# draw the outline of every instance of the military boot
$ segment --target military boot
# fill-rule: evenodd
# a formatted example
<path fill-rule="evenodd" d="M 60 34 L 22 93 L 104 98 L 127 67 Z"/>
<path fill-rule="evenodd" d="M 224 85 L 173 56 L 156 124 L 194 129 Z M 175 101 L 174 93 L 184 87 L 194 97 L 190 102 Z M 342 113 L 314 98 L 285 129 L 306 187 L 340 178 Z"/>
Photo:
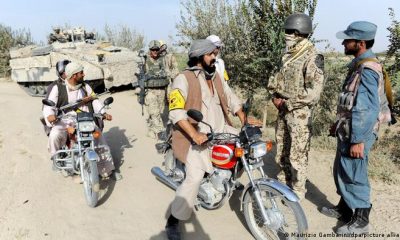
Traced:
<path fill-rule="evenodd" d="M 370 208 L 356 208 L 355 212 L 350 222 L 337 229 L 336 233 L 339 234 L 352 234 L 350 233 L 359 234 L 368 233 L 369 231 L 369 214 L 372 207 L 372 204 Z"/>
<path fill-rule="evenodd" d="M 339 220 L 346 223 L 350 221 L 352 217 L 353 213 L 352 209 L 347 205 L 343 198 L 341 198 L 337 206 L 332 207 L 330 208 L 326 207 L 322 207 L 320 211 L 323 214 L 329 217 L 338 219 Z"/>
<path fill-rule="evenodd" d="M 177 219 L 171 214 L 168 219 L 165 227 L 166 233 L 168 240 L 181 240 L 181 234 L 179 228 L 179 220 Z"/>

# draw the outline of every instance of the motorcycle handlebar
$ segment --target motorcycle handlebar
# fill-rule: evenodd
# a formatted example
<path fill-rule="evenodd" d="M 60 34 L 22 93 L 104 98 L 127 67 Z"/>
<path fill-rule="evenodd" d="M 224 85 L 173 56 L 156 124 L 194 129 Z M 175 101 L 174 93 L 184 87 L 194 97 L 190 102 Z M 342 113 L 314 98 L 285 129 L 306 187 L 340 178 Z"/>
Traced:
<path fill-rule="evenodd" d="M 213 133 L 208 133 L 206 134 L 207 138 L 207 142 L 206 140 L 203 144 L 206 144 L 215 140 L 216 141 L 229 140 L 238 138 L 239 136 L 236 135 L 231 133 L 215 133 L 211 132 Z M 191 139 L 191 144 L 194 145 L 198 145 L 192 140 Z M 222 138 L 218 138 L 219 136 L 223 136 Z"/>

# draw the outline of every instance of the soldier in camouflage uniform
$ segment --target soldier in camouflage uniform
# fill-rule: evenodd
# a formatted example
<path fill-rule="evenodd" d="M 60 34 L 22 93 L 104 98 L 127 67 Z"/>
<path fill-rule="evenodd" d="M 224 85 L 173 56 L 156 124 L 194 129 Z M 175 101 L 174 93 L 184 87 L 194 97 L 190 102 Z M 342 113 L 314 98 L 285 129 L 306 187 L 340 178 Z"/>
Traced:
<path fill-rule="evenodd" d="M 306 192 L 305 185 L 307 177 L 308 159 L 308 154 L 310 147 L 313 108 L 318 101 L 323 87 L 324 78 L 323 74 L 324 62 L 323 56 L 317 53 L 315 46 L 307 39 L 312 30 L 312 21 L 308 15 L 300 13 L 296 13 L 289 16 L 285 22 L 285 38 L 287 50 L 282 59 L 282 66 L 279 72 L 269 80 L 268 89 L 273 96 L 272 100 L 274 104 L 279 111 L 276 127 L 276 133 L 277 153 L 276 160 L 280 167 L 280 171 L 278 175 L 278 179 L 293 189 L 300 199 L 304 198 Z"/>
<path fill-rule="evenodd" d="M 157 138 L 157 133 L 164 131 L 167 119 L 168 119 L 168 111 L 166 107 L 168 103 L 166 96 L 169 83 L 177 76 L 179 72 L 177 67 L 177 63 L 173 55 L 166 52 L 166 50 L 160 52 L 160 48 L 164 44 L 160 41 L 154 40 L 149 43 L 149 51 L 146 63 L 146 70 L 148 78 L 146 85 L 147 93 L 145 103 L 148 115 L 147 123 L 148 127 L 147 136 L 153 138 Z"/>

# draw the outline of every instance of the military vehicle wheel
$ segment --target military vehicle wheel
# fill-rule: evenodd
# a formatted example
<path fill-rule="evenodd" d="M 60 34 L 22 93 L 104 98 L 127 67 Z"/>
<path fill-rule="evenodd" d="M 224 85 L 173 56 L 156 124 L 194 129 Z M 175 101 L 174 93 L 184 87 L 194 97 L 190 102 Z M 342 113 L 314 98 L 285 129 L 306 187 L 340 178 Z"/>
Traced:
<path fill-rule="evenodd" d="M 38 92 L 38 90 L 36 86 L 34 85 L 30 85 L 28 86 L 28 90 L 30 94 L 30 95 L 35 96 Z"/>
<path fill-rule="evenodd" d="M 19 83 L 20 87 L 27 93 L 31 96 L 36 97 L 40 97 L 45 96 L 46 92 L 46 86 L 44 85 L 38 85 L 30 83 Z"/>
<path fill-rule="evenodd" d="M 41 85 L 39 85 L 35 88 L 37 89 L 37 93 L 40 95 L 44 95 L 43 96 L 46 94 L 46 90 L 45 86 Z"/>

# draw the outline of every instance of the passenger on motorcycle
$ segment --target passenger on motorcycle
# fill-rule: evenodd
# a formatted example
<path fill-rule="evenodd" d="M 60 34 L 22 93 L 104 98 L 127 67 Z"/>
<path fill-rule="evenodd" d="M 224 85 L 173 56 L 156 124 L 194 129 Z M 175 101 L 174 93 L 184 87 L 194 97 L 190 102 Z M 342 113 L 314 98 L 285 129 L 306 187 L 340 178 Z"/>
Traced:
<path fill-rule="evenodd" d="M 216 132 L 224 132 L 237 133 L 238 131 L 231 126 L 231 122 L 228 116 L 230 113 L 239 117 L 243 125 L 245 116 L 242 110 L 242 103 L 227 84 L 216 72 L 215 64 L 216 58 L 214 51 L 216 47 L 211 41 L 204 39 L 192 41 L 189 53 L 189 57 L 188 68 L 181 73 L 174 79 L 169 97 L 169 118 L 174 125 L 174 129 L 172 139 L 172 146 L 175 157 L 186 164 L 186 178 L 178 188 L 176 192 L 176 196 L 170 207 L 170 214 L 166 226 L 166 232 L 169 239 L 180 239 L 179 220 L 186 220 L 190 218 L 196 199 L 199 189 L 200 184 L 205 172 L 211 173 L 213 169 L 209 156 L 210 156 L 209 149 L 203 143 L 207 141 L 207 134 L 211 129 L 202 123 L 197 123 L 188 117 L 187 112 L 188 109 L 195 109 L 201 111 L 204 117 L 203 121 L 209 123 Z M 196 143 L 191 145 L 191 142 Z"/>
<path fill-rule="evenodd" d="M 83 81 L 84 76 L 83 66 L 77 63 L 71 62 L 65 67 L 65 84 L 56 84 L 51 90 L 47 99 L 54 102 L 58 108 L 77 101 L 81 99 L 83 104 L 77 109 L 71 109 L 67 114 L 73 114 L 79 111 L 91 112 L 98 113 L 102 109 L 103 118 L 110 121 L 112 120 L 112 116 L 106 113 L 101 102 L 93 96 L 95 95 L 91 87 Z M 54 107 L 44 106 L 43 109 L 43 113 L 47 126 L 52 128 L 51 129 L 48 142 L 48 150 L 52 156 L 59 150 L 66 145 L 68 136 L 67 131 L 68 123 L 61 120 L 57 120 L 56 112 Z M 109 177 L 115 168 L 109 147 L 104 147 L 108 149 L 99 149 L 100 162 L 97 163 L 99 174 L 103 177 Z M 96 142 L 95 144 L 107 146 L 105 139 L 102 135 Z"/>

